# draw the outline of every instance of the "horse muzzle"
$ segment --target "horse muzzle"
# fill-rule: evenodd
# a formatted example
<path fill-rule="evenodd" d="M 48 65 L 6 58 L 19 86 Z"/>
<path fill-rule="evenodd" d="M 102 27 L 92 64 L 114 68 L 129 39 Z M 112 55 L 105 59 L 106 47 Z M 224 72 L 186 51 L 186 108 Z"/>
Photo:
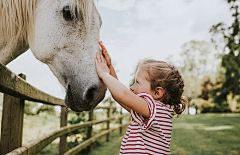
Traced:
<path fill-rule="evenodd" d="M 87 87 L 82 87 L 78 85 L 72 83 L 68 84 L 67 91 L 65 99 L 65 104 L 71 109 L 76 112 L 88 111 L 95 108 L 98 104 L 98 103 L 102 101 L 105 95 L 106 91 L 106 87 L 104 83 L 102 82 L 98 82 L 97 84 L 93 84 L 93 83 Z"/>

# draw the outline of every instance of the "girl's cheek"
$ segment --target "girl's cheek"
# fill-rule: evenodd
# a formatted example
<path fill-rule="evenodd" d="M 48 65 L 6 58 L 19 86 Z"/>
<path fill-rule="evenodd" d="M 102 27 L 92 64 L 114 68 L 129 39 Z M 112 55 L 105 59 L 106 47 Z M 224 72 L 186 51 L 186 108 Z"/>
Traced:
<path fill-rule="evenodd" d="M 136 86 L 134 89 L 134 92 L 138 93 L 136 92 L 138 92 L 138 88 Z"/>

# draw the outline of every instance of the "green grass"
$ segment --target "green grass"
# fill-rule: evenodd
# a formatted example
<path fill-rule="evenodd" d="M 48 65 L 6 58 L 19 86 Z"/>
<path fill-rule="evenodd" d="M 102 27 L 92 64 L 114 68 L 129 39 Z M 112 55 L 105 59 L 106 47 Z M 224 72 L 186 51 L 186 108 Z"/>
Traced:
<path fill-rule="evenodd" d="M 29 115 L 24 114 L 23 138 L 23 145 L 27 144 L 28 143 L 33 140 L 37 139 L 43 136 L 44 135 L 54 131 L 60 128 L 60 115 L 61 114 L 57 113 L 53 115 L 50 115 L 46 113 L 39 113 L 41 114 L 35 116 Z M 46 154 L 53 155 L 58 155 L 59 146 L 59 138 L 55 140 L 40 152 L 38 155 L 42 155 Z M 111 134 L 111 140 L 109 143 L 116 141 L 116 138 L 118 135 L 119 143 L 114 143 L 119 147 L 112 146 L 113 148 L 117 150 L 117 155 L 120 149 L 120 143 L 124 135 L 123 133 L 120 137 L 119 135 L 119 131 L 117 130 Z M 94 135 L 100 132 L 98 131 L 106 128 L 106 123 L 102 123 L 93 126 L 93 135 Z M 103 137 L 103 138 L 99 140 L 99 145 L 94 145 L 93 147 L 95 151 L 95 147 L 100 149 L 107 145 L 107 143 L 103 143 L 101 142 L 105 142 L 106 136 Z M 103 113 L 95 113 L 95 114 L 94 118 L 99 120 L 106 119 L 106 111 L 103 111 Z M 115 121 L 111 121 L 111 127 L 117 127 L 115 126 L 120 124 L 119 123 Z M 124 118 L 122 123 L 124 123 L 128 122 L 128 118 Z M 73 116 L 73 114 L 69 114 L 68 119 L 69 121 Z M 1 123 L 2 116 L 2 112 L 0 109 L 0 121 Z M 1 124 L 0 122 L 0 126 L 1 128 Z M 1 131 L 0 129 L 0 133 L 1 135 Z"/>
<path fill-rule="evenodd" d="M 93 146 L 92 151 L 86 155 L 118 155 L 120 150 L 121 145 L 121 141 L 122 141 L 124 134 L 125 136 L 125 131 L 127 130 L 127 126 L 124 130 L 123 128 L 123 133 L 121 134 L 119 134 L 119 130 L 117 130 L 110 134 L 110 141 L 108 142 L 105 141 L 106 138 L 104 136 L 103 138 L 99 140 L 100 145 L 96 146 Z"/>
<path fill-rule="evenodd" d="M 171 154 L 174 155 L 240 155 L 240 114 L 201 114 L 192 116 L 188 115 L 183 115 L 178 118 L 173 118 L 173 130 L 171 144 Z M 118 155 L 120 147 L 121 142 L 124 134 L 120 135 L 116 134 L 113 139 L 109 142 L 102 142 L 100 147 L 95 147 L 92 152 L 87 155 Z"/>
<path fill-rule="evenodd" d="M 192 116 L 188 115 L 183 115 L 178 118 L 173 118 L 173 130 L 171 144 L 171 151 L 172 155 L 240 155 L 240 114 L 234 113 L 227 114 L 200 114 Z M 55 130 L 59 128 L 59 115 L 45 115 L 43 114 L 39 116 L 24 116 L 23 143 L 25 144 L 30 141 L 38 138 L 45 134 Z M 94 145 L 92 152 L 87 155 L 118 155 L 122 139 L 126 130 L 126 127 L 121 135 L 118 130 L 111 134 L 110 142 L 105 142 L 105 136 L 99 141 L 99 145 Z M 58 144 L 59 140 L 57 139 L 44 149 L 40 154 L 49 154 L 53 155 L 58 154 Z M 106 124 L 102 124 L 95 127 L 95 133 L 97 133 L 96 130 L 104 128 Z M 1 110 L 0 113 L 1 116 Z"/>
<path fill-rule="evenodd" d="M 173 130 L 171 144 L 171 151 L 172 155 L 232 155 L 240 155 L 240 114 L 200 114 L 195 116 L 184 115 L 179 118 L 173 118 Z"/>

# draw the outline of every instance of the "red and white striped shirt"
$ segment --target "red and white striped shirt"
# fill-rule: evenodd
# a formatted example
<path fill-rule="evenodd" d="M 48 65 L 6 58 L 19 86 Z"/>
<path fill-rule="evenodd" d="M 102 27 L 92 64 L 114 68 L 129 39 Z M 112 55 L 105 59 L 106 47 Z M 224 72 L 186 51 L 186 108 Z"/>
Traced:
<path fill-rule="evenodd" d="M 171 107 L 153 99 L 152 96 L 146 93 L 141 93 L 137 96 L 143 97 L 147 103 L 149 107 L 151 113 L 147 124 L 144 124 L 144 116 L 136 112 L 131 109 L 132 123 L 129 125 L 121 144 L 120 154 L 144 154 L 148 155 L 151 154 L 155 155 L 170 154 L 170 146 L 172 127 L 172 123 L 173 111 Z"/>

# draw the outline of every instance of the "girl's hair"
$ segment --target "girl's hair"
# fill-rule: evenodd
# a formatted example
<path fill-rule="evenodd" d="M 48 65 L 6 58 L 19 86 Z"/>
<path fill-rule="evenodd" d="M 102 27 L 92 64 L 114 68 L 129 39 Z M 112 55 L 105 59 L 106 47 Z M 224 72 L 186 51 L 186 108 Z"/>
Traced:
<path fill-rule="evenodd" d="M 183 94 L 184 81 L 183 80 L 177 68 L 167 63 L 162 61 L 158 61 L 150 59 L 151 60 L 146 60 L 140 63 L 140 69 L 141 69 L 148 74 L 146 74 L 146 78 L 151 84 L 151 89 L 154 90 L 158 87 L 162 87 L 164 89 L 164 93 L 162 98 L 162 102 L 165 104 L 173 105 L 173 109 L 177 114 L 181 114 L 185 109 L 187 102 L 187 100 L 183 98 L 182 94 Z"/>

